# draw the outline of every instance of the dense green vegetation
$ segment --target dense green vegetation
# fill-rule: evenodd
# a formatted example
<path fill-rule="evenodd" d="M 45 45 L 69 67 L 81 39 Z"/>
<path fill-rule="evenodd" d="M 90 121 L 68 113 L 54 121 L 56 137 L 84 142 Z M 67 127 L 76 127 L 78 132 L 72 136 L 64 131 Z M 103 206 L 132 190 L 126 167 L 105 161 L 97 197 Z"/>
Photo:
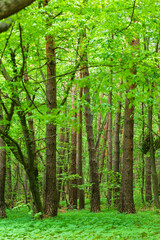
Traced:
<path fill-rule="evenodd" d="M 106 200 L 102 199 L 102 212 L 94 214 L 89 211 L 89 209 L 79 211 L 77 210 L 71 211 L 67 211 L 63 208 L 60 210 L 59 215 L 55 218 L 45 218 L 41 220 L 36 219 L 36 217 L 32 217 L 28 210 L 26 206 L 12 209 L 7 211 L 8 218 L 0 221 L 0 240 L 10 239 L 14 239 L 18 240 L 20 239 L 27 240 L 32 239 L 36 240 L 40 239 L 53 240 L 51 239 L 66 240 L 95 240 L 99 239 L 103 240 L 106 239 L 110 240 L 117 239 L 125 240 L 130 239 L 145 239 L 156 240 L 160 239 L 160 235 L 159 228 L 160 222 L 159 211 L 154 209 L 142 209 L 137 212 L 137 214 L 121 214 L 117 212 L 117 210 L 106 209 L 105 205 L 105 201 Z M 86 207 L 89 207 L 89 201 Z"/>

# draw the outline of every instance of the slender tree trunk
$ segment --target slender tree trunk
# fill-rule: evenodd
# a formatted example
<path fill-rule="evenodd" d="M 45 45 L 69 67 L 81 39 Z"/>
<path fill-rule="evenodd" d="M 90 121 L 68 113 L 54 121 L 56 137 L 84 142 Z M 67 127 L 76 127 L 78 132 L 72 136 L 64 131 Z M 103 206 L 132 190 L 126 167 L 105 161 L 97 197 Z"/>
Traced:
<path fill-rule="evenodd" d="M 13 184 L 12 198 L 12 204 L 11 204 L 13 208 L 14 206 L 14 204 L 16 200 L 18 188 L 19 174 L 18 175 L 19 167 L 19 161 L 14 167 L 13 169 L 14 175 L 15 184 L 13 181 L 14 185 Z"/>
<path fill-rule="evenodd" d="M 119 136 L 120 132 L 120 127 L 121 109 L 121 103 L 119 100 L 117 103 L 117 111 L 115 119 L 115 123 L 114 138 L 114 157 L 113 168 L 115 176 L 115 183 L 117 186 L 115 186 L 114 191 L 114 206 L 117 207 L 119 203 L 119 201 L 120 187 L 118 185 L 120 184 L 120 140 Z"/>
<path fill-rule="evenodd" d="M 35 177 L 37 182 L 36 185 L 39 186 L 38 175 L 38 163 L 36 151 L 36 145 L 35 136 L 34 123 L 33 118 L 31 110 L 28 114 L 28 119 L 29 133 L 32 143 L 33 160 L 33 162 L 32 164 Z M 27 85 L 29 81 L 29 79 L 27 71 L 27 64 L 28 46 L 23 46 L 24 51 L 25 51 L 24 68 L 24 80 Z M 26 101 L 27 99 L 28 104 L 29 104 L 31 100 L 29 95 L 27 91 Z M 37 213 L 36 207 L 34 205 L 36 203 L 33 203 L 33 210 L 35 210 Z M 27 200 L 27 194 L 26 190 L 27 190 L 24 185 L 26 197 L 26 202 Z M 27 180 L 26 178 L 26 182 L 27 184 Z"/>
<path fill-rule="evenodd" d="M 109 115 L 108 126 L 108 187 L 107 200 L 107 204 L 110 205 L 111 205 L 112 189 L 110 186 L 111 182 L 112 166 L 112 91 L 110 91 L 109 94 L 108 98 L 108 102 L 110 110 L 108 114 Z"/>
<path fill-rule="evenodd" d="M 41 212 L 42 214 L 42 205 L 40 195 L 39 189 L 39 185 L 37 183 L 37 177 L 35 175 L 34 167 L 33 169 L 29 168 L 27 168 L 26 170 L 25 168 L 29 181 L 30 189 L 32 194 L 33 200 L 33 212 L 35 213 L 39 213 Z"/>
<path fill-rule="evenodd" d="M 146 202 L 151 203 L 152 201 L 152 195 L 151 180 L 151 161 L 150 157 L 146 157 L 146 171 L 145 186 L 145 196 Z"/>
<path fill-rule="evenodd" d="M 93 118 L 90 106 L 90 90 L 88 86 L 87 85 L 84 87 L 85 101 L 86 101 L 85 108 L 85 118 L 87 137 L 88 144 L 89 158 L 90 173 L 91 193 L 91 201 L 90 199 L 91 207 L 91 211 L 94 212 L 99 212 L 100 210 L 100 191 L 99 186 L 98 169 L 98 165 L 96 157 L 96 150 L 94 141 L 93 126 Z M 83 61 L 82 63 L 83 67 L 82 74 L 83 78 L 89 78 L 88 63 L 88 61 L 87 52 L 86 47 L 81 55 L 82 57 L 83 55 Z M 82 37 L 82 41 L 86 39 L 86 31 L 85 29 Z"/>
<path fill-rule="evenodd" d="M 78 185 L 81 187 L 83 183 L 83 173 L 82 166 L 83 168 L 82 159 L 82 108 L 81 103 L 79 107 L 79 112 L 78 116 L 79 120 L 79 130 L 77 134 L 77 157 L 78 173 L 79 177 L 78 181 Z M 79 199 L 79 210 L 84 209 L 85 205 L 84 195 L 84 191 L 83 189 L 79 189 L 78 191 Z M 80 88 L 79 93 L 79 98 L 81 101 L 82 97 L 82 88 Z"/>
<path fill-rule="evenodd" d="M 61 147 L 58 163 L 57 161 L 58 167 L 58 175 L 57 179 L 58 193 L 58 205 L 60 208 L 60 198 L 61 194 L 62 182 L 62 172 L 64 171 L 62 171 L 64 163 L 65 153 L 65 129 L 63 126 L 60 131 L 60 140 L 59 138 L 60 144 L 60 149 Z"/>
<path fill-rule="evenodd" d="M 108 125 L 109 120 L 109 116 L 107 113 L 107 118 L 106 123 L 104 128 L 104 132 L 103 143 L 102 147 L 103 151 L 102 149 L 101 161 L 99 169 L 100 169 L 99 177 L 99 181 L 101 184 L 102 180 L 103 170 L 104 169 L 105 155 L 107 158 L 107 150 L 106 145 L 108 134 L 108 127 L 109 123 Z"/>
<path fill-rule="evenodd" d="M 152 177 L 153 187 L 154 199 L 154 203 L 157 208 L 160 208 L 160 205 L 158 191 L 158 178 L 156 168 L 155 156 L 155 152 L 153 140 L 152 125 L 152 110 L 153 106 L 152 105 L 148 107 L 148 125 L 149 129 L 150 143 L 150 151 L 151 165 Z"/>
<path fill-rule="evenodd" d="M 77 152 L 76 145 L 77 135 L 76 131 L 72 126 L 71 133 L 71 156 L 70 171 L 70 175 L 76 175 L 77 170 L 76 169 L 76 150 Z M 75 176 L 71 178 L 70 183 L 69 200 L 69 204 L 71 209 L 77 208 L 77 180 Z M 76 95 L 75 87 L 72 87 L 72 94 L 71 92 L 72 98 L 72 109 L 74 113 L 76 108 L 74 104 L 75 104 L 75 93 Z M 73 120 L 75 124 L 76 122 L 76 113 L 73 114 Z"/>
<path fill-rule="evenodd" d="M 8 207 L 10 208 L 12 204 L 12 190 L 13 192 L 12 185 L 12 176 L 11 165 L 11 161 L 10 156 L 8 156 L 7 161 L 7 168 L 6 172 L 7 178 L 7 187 L 6 196 L 7 194 Z"/>
<path fill-rule="evenodd" d="M 6 171 L 6 153 L 5 144 L 4 140 L 0 137 L 0 218 L 5 218 L 7 217 L 5 209 L 5 187 Z M 2 106 L 1 108 L 0 106 L 0 120 L 3 120 Z M 0 125 L 0 127 L 3 131 L 3 125 Z"/>
<path fill-rule="evenodd" d="M 28 181 L 27 183 L 28 178 L 26 173 L 25 172 L 24 181 L 24 189 L 25 193 L 26 205 L 28 202 Z"/>
<path fill-rule="evenodd" d="M 144 154 L 142 151 L 142 180 L 141 193 L 142 203 L 145 204 L 144 197 Z M 145 131 L 144 127 L 145 125 L 144 118 L 144 103 L 142 103 L 142 142 L 144 142 L 144 129 Z"/>
<path fill-rule="evenodd" d="M 100 195 L 99 186 L 98 171 L 98 167 L 96 157 L 96 151 L 94 141 L 93 128 L 93 124 L 92 115 L 90 107 L 90 95 L 89 88 L 87 87 L 84 88 L 85 99 L 87 103 L 87 104 L 85 107 L 85 117 L 87 136 L 88 146 L 89 156 L 90 174 L 90 180 L 92 185 L 91 188 L 91 211 L 95 212 L 99 212 L 100 210 Z M 84 77 L 88 75 L 88 68 L 87 70 L 84 74 Z"/>

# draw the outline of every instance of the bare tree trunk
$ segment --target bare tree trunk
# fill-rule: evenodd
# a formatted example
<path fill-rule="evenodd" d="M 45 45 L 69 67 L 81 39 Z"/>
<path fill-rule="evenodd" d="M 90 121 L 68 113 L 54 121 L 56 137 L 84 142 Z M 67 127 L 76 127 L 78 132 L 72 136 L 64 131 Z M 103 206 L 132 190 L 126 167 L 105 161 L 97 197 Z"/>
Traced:
<path fill-rule="evenodd" d="M 60 140 L 60 145 L 61 151 L 60 149 L 59 159 L 57 163 L 58 165 L 58 175 L 57 179 L 58 193 L 58 205 L 60 208 L 60 198 L 61 194 L 62 182 L 62 172 L 64 161 L 65 155 L 64 157 L 65 153 L 65 129 L 63 126 L 60 131 L 60 137 L 59 142 Z"/>
<path fill-rule="evenodd" d="M 79 110 L 79 115 L 78 113 L 79 121 L 79 130 L 77 134 L 77 157 L 78 173 L 79 177 L 78 181 L 78 185 L 81 187 L 83 183 L 83 178 L 82 161 L 82 109 L 81 109 L 82 107 L 80 103 Z M 78 191 L 79 199 L 79 210 L 84 209 L 85 205 L 84 195 L 84 191 L 83 189 L 79 189 Z M 80 88 L 79 93 L 79 98 L 81 101 L 82 97 L 82 88 Z"/>
<path fill-rule="evenodd" d="M 14 204 L 16 200 L 18 188 L 19 174 L 18 175 L 19 167 L 19 162 L 14 166 L 13 170 L 14 174 L 13 177 L 14 175 L 13 179 L 15 180 L 14 186 L 13 184 L 12 199 L 12 203 L 11 204 L 13 208 L 14 206 Z"/>
<path fill-rule="evenodd" d="M 45 214 L 52 216 L 56 216 L 57 214 L 58 200 L 56 184 L 56 124 L 55 122 L 51 122 L 46 125 L 46 148 L 47 146 L 46 154 L 46 181 L 45 202 L 45 208 L 44 210 Z M 55 45 L 54 40 L 52 36 L 47 36 L 46 39 L 46 52 L 48 61 L 47 68 L 47 77 L 46 90 L 47 104 L 49 110 L 48 113 L 49 115 L 53 109 L 56 109 L 56 64 Z"/>
<path fill-rule="evenodd" d="M 76 150 L 77 152 L 76 145 L 77 135 L 76 131 L 72 126 L 71 133 L 71 156 L 70 171 L 70 175 L 76 175 L 77 170 L 76 169 Z M 70 183 L 69 200 L 69 204 L 71 209 L 77 208 L 77 180 L 75 176 L 71 178 Z M 72 107 L 73 113 L 75 110 L 75 93 L 76 95 L 75 87 L 72 87 L 72 93 L 71 91 L 72 99 Z M 76 121 L 76 113 L 74 113 L 73 118 L 74 124 Z"/>
<path fill-rule="evenodd" d="M 141 193 L 142 203 L 145 204 L 144 197 L 144 154 L 142 151 L 142 180 Z M 144 103 L 142 103 L 142 142 L 144 142 L 144 129 L 145 131 L 144 126 L 145 122 L 144 121 Z"/>
<path fill-rule="evenodd" d="M 85 106 L 85 118 L 87 135 L 88 145 L 89 156 L 90 174 L 90 180 L 92 185 L 91 188 L 91 211 L 95 212 L 99 212 L 100 210 L 100 195 L 99 186 L 98 171 L 98 167 L 96 157 L 96 151 L 94 141 L 93 128 L 93 124 L 92 115 L 90 107 L 90 95 L 89 88 L 87 87 L 84 88 L 85 99 L 87 103 L 87 106 Z M 88 72 L 88 70 L 87 68 L 84 74 L 90 75 L 86 72 Z"/>
<path fill-rule="evenodd" d="M 7 168 L 6 172 L 7 178 L 7 186 L 6 197 L 8 202 L 7 204 L 9 208 L 12 206 L 12 190 L 13 192 L 12 185 L 12 176 L 11 165 L 11 161 L 10 156 L 8 156 L 7 161 Z"/>
<path fill-rule="evenodd" d="M 110 110 L 108 113 L 109 118 L 108 123 L 108 175 L 107 179 L 108 185 L 107 202 L 108 205 L 111 205 L 112 189 L 110 186 L 111 184 L 111 176 L 109 176 L 113 173 L 111 173 L 112 169 L 112 91 L 110 91 L 109 94 L 108 98 L 108 102 Z"/>
<path fill-rule="evenodd" d="M 145 186 L 145 196 L 146 202 L 151 203 L 152 201 L 152 195 L 151 180 L 151 161 L 150 157 L 146 157 L 146 171 Z"/>
<path fill-rule="evenodd" d="M 100 210 L 100 192 L 99 185 L 98 170 L 98 166 L 96 156 L 96 150 L 94 141 L 93 126 L 93 118 L 90 106 L 90 90 L 88 86 L 85 86 L 84 88 L 85 100 L 86 101 L 85 108 L 85 118 L 87 137 L 88 144 L 89 158 L 90 173 L 91 193 L 91 201 L 90 199 L 91 207 L 91 211 L 94 212 L 99 212 Z M 88 61 L 87 52 L 84 46 L 83 47 L 84 50 L 82 55 L 80 56 L 83 56 L 83 60 L 82 64 L 83 64 L 82 76 L 87 79 L 89 76 L 88 65 Z M 86 39 L 86 31 L 85 29 L 82 38 L 82 40 Z"/>
<path fill-rule="evenodd" d="M 0 137 L 0 218 L 5 218 L 7 217 L 5 207 L 5 187 L 6 171 L 6 153 L 5 144 L 4 140 Z M 0 118 L 1 122 L 3 119 L 3 115 L 2 108 L 0 105 Z M 0 125 L 0 127 L 3 131 L 3 125 Z"/>
<path fill-rule="evenodd" d="M 58 200 L 56 176 L 56 122 L 55 121 L 48 123 L 46 126 L 46 149 L 47 147 L 46 154 L 46 183 L 45 200 L 45 204 L 44 213 L 51 216 L 56 216 L 57 214 L 58 204 Z M 48 35 L 47 37 L 46 35 L 46 46 L 47 68 L 47 77 L 46 90 L 47 106 L 49 110 L 48 113 L 49 114 L 57 107 L 56 96 L 56 61 L 55 42 L 53 36 Z M 44 2 L 44 6 L 48 5 L 49 0 L 45 0 Z"/>
<path fill-rule="evenodd" d="M 123 146 L 123 167 L 122 174 L 121 187 L 120 194 L 119 211 L 122 212 L 135 213 L 135 208 L 133 196 L 133 145 L 134 125 L 134 105 L 133 107 L 134 98 L 133 96 L 129 98 L 130 97 L 126 96 L 125 107 L 124 127 Z M 133 49 L 138 49 L 139 45 L 139 40 L 135 38 L 131 41 L 131 45 L 133 46 Z M 132 83 L 131 85 L 129 84 L 126 94 L 127 94 L 133 91 L 136 87 L 136 85 Z M 136 70 L 133 66 L 133 69 L 130 70 L 131 74 L 136 74 Z"/>
<path fill-rule="evenodd" d="M 120 132 L 120 127 L 121 109 L 121 103 L 119 100 L 117 103 L 117 111 L 115 119 L 115 123 L 114 138 L 114 157 L 113 168 L 115 176 L 115 184 L 118 185 L 120 184 L 120 140 L 119 136 Z M 120 186 L 115 186 L 114 191 L 114 206 L 117 207 L 119 203 Z"/>
<path fill-rule="evenodd" d="M 131 100 L 126 97 L 125 109 L 124 126 L 123 148 L 123 167 L 121 185 L 120 198 L 119 207 L 119 211 L 122 212 L 135 213 L 135 207 L 133 197 L 133 139 L 134 119 L 133 121 L 134 113 L 134 109 L 133 105 L 130 107 Z M 130 92 L 132 90 L 136 87 L 132 84 L 129 89 Z"/>
<path fill-rule="evenodd" d="M 107 113 L 107 118 L 106 123 L 104 128 L 104 132 L 103 143 L 102 147 L 103 151 L 102 149 L 101 161 L 99 169 L 100 173 L 99 174 L 99 181 L 101 184 L 102 179 L 104 164 L 105 160 L 105 156 L 107 156 L 107 150 L 106 145 L 108 134 L 108 124 L 109 126 L 108 122 L 109 120 L 109 116 Z"/>
<path fill-rule="evenodd" d="M 153 187 L 154 199 L 154 203 L 157 208 L 160 208 L 160 205 L 158 191 L 158 178 L 156 168 L 155 156 L 155 152 L 153 140 L 152 125 L 152 110 L 153 106 L 152 105 L 148 107 L 148 125 L 149 129 L 150 143 L 150 153 L 151 163 L 152 177 Z"/>
<path fill-rule="evenodd" d="M 38 163 L 36 151 L 36 145 L 35 136 L 34 123 L 33 118 L 31 110 L 28 114 L 28 121 L 29 131 L 30 137 L 32 141 L 33 161 L 34 174 L 36 179 L 36 185 L 39 186 L 38 175 Z M 24 52 L 25 52 L 24 63 L 24 80 L 27 85 L 29 81 L 29 80 L 27 68 L 28 46 L 23 46 Z M 26 181 L 26 188 L 24 183 L 24 188 L 26 200 L 26 204 L 27 202 L 27 178 Z M 27 93 L 26 99 L 28 103 L 29 105 L 31 100 L 28 92 Z M 33 202 L 33 214 L 37 213 L 36 212 L 37 211 L 35 206 L 34 205 L 34 200 Z M 28 177 L 26 176 L 25 176 L 26 178 Z M 35 210 L 35 213 L 34 211 Z"/>

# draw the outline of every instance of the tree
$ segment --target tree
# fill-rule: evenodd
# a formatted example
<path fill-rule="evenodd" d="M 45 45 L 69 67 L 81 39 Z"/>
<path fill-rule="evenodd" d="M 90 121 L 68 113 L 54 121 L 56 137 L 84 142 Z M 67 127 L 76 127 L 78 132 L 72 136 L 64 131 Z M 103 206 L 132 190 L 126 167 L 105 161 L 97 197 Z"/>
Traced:
<path fill-rule="evenodd" d="M 90 90 L 88 86 L 86 85 L 84 88 L 84 93 L 86 102 L 85 107 L 85 117 L 86 127 L 88 146 L 89 157 L 90 173 L 91 193 L 91 211 L 95 212 L 99 212 L 100 210 L 100 194 L 99 185 L 98 170 L 98 166 L 96 156 L 96 152 L 94 140 L 93 127 L 93 117 L 91 112 L 90 103 Z M 84 67 L 83 74 L 83 78 L 89 79 L 88 62 L 87 54 L 86 49 L 84 49 L 83 58 L 83 63 Z M 86 36 L 86 32 L 84 30 L 83 40 L 85 40 Z"/>
<path fill-rule="evenodd" d="M 6 154 L 5 143 L 2 137 L 0 137 L 0 218 L 3 218 L 7 217 L 5 209 L 5 187 L 6 171 Z M 1 106 L 0 108 L 0 121 L 4 120 L 3 119 L 3 111 Z M 3 131 L 3 127 L 4 128 L 2 124 L 1 125 L 0 127 Z"/>
<path fill-rule="evenodd" d="M 79 186 L 81 187 L 84 181 L 83 177 L 83 173 L 82 152 L 82 106 L 80 103 L 79 108 L 78 118 L 79 122 L 79 127 L 77 135 L 77 163 L 78 167 L 77 171 L 79 176 L 78 183 Z M 84 191 L 83 189 L 78 189 L 79 205 L 79 210 L 84 209 L 85 206 Z M 82 97 L 83 90 L 81 87 L 79 90 L 79 97 L 81 101 Z"/>
<path fill-rule="evenodd" d="M 52 216 L 56 216 L 57 214 L 58 202 L 56 175 L 56 123 L 54 119 L 53 121 L 49 121 L 46 126 L 46 149 L 47 147 L 46 154 L 46 180 L 45 201 L 45 208 L 44 210 L 45 214 Z M 56 63 L 55 42 L 53 36 L 49 35 L 51 36 L 46 36 L 46 53 L 48 62 L 47 63 L 47 75 L 46 92 L 46 96 L 48 111 L 48 116 L 50 116 L 51 112 L 56 109 L 57 105 L 56 98 Z M 47 3 L 48 5 L 48 0 Z"/>
<path fill-rule="evenodd" d="M 120 195 L 119 210 L 121 212 L 135 213 L 135 207 L 133 197 L 133 142 L 134 122 L 134 107 L 133 103 L 134 99 L 134 96 L 129 98 L 130 97 L 126 96 L 125 105 L 124 125 L 123 146 L 123 168 L 122 172 L 121 189 Z M 128 80 L 128 88 L 126 92 L 128 94 L 136 88 L 136 87 L 135 83 L 131 82 L 131 84 Z M 135 50 L 139 44 L 139 40 L 137 39 L 133 39 L 131 43 L 131 46 L 133 46 Z M 134 67 L 131 71 L 131 74 L 136 74 L 136 70 Z"/>
<path fill-rule="evenodd" d="M 71 151 L 70 174 L 71 177 L 70 182 L 69 199 L 69 208 L 73 209 L 75 208 L 76 210 L 77 206 L 77 182 L 76 175 L 77 171 L 76 166 L 76 159 L 77 147 L 76 149 L 77 143 L 77 133 L 75 127 L 76 123 L 77 119 L 77 115 L 75 111 L 76 110 L 75 103 L 76 90 L 76 86 L 74 86 L 72 87 L 71 96 L 72 100 L 73 120 L 73 124 L 75 124 L 72 128 L 71 131 Z"/>

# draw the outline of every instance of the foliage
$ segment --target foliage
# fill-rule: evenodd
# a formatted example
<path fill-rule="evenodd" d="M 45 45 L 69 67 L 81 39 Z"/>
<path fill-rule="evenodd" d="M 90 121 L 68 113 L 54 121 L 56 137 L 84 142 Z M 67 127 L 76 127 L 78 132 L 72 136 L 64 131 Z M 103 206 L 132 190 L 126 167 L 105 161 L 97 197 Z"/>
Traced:
<path fill-rule="evenodd" d="M 149 239 L 158 240 L 160 237 L 159 228 L 160 220 L 159 216 L 159 212 L 154 210 L 147 210 L 140 211 L 136 214 L 129 215 L 125 214 L 120 214 L 113 210 L 102 210 L 102 212 L 94 214 L 89 212 L 88 210 L 84 210 L 78 211 L 76 210 L 59 213 L 59 216 L 55 218 L 46 218 L 42 220 L 36 220 L 27 214 L 27 210 L 24 206 L 24 208 L 8 210 L 7 212 L 8 218 L 6 219 L 0 220 L 0 239 L 4 240 L 5 239 L 29 239 L 44 239 L 48 240 L 54 239 L 65 240 L 72 239 L 70 240 L 79 239 L 91 240 L 102 239 L 124 239 Z"/>

